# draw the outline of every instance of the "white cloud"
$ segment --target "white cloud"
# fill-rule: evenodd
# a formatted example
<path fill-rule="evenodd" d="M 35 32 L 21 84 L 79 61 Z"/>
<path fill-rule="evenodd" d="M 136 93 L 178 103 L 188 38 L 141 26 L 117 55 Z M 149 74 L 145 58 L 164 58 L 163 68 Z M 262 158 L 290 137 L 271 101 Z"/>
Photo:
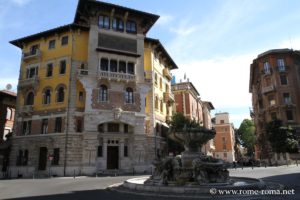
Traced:
<path fill-rule="evenodd" d="M 239 55 L 235 56 L 212 59 L 204 60 L 193 60 L 183 63 L 179 63 L 179 69 L 173 72 L 176 76 L 178 83 L 180 78 L 182 79 L 185 72 L 192 83 L 193 83 L 199 92 L 203 100 L 207 100 L 212 102 L 217 109 L 223 107 L 236 107 L 251 106 L 251 96 L 248 91 L 249 91 L 249 77 L 250 65 L 252 61 L 255 56 L 254 54 L 248 54 L 246 55 Z"/>
<path fill-rule="evenodd" d="M 165 14 L 161 15 L 160 16 L 156 24 L 157 25 L 161 25 L 161 26 L 171 23 L 173 21 L 174 17 L 170 15 L 166 14 L 164 15 Z"/>

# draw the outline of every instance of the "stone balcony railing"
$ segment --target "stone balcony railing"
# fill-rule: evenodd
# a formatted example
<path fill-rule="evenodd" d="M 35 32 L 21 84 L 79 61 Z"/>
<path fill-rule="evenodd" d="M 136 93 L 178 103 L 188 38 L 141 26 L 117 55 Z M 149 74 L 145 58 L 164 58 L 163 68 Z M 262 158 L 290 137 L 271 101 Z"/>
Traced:
<path fill-rule="evenodd" d="M 28 52 L 24 52 L 22 55 L 23 62 L 24 60 L 25 62 L 32 59 L 36 58 L 40 58 L 41 56 L 41 52 L 38 48 L 37 50 Z"/>
<path fill-rule="evenodd" d="M 172 74 L 171 74 L 169 69 L 168 68 L 164 68 L 163 71 L 163 75 L 170 80 L 172 79 Z"/>
<path fill-rule="evenodd" d="M 20 113 L 25 114 L 31 114 L 33 111 L 33 106 L 31 105 L 25 105 L 20 108 Z"/>
<path fill-rule="evenodd" d="M 164 102 L 174 102 L 174 94 L 170 92 L 164 92 L 163 97 L 164 98 Z"/>
<path fill-rule="evenodd" d="M 19 86 L 20 88 L 29 87 L 33 87 L 37 86 L 39 81 L 38 77 L 32 77 L 34 78 L 30 78 L 22 80 L 19 81 Z"/>
<path fill-rule="evenodd" d="M 78 76 L 87 76 L 89 74 L 89 70 L 85 69 L 78 69 L 77 72 Z"/>
<path fill-rule="evenodd" d="M 123 81 L 134 81 L 136 80 L 136 76 L 132 74 L 124 73 L 113 72 L 105 71 L 98 71 L 98 78 L 106 78 L 110 80 Z"/>
<path fill-rule="evenodd" d="M 264 94 L 270 92 L 275 91 L 275 86 L 274 85 L 270 85 L 270 86 L 263 87 L 262 89 L 262 93 Z"/>

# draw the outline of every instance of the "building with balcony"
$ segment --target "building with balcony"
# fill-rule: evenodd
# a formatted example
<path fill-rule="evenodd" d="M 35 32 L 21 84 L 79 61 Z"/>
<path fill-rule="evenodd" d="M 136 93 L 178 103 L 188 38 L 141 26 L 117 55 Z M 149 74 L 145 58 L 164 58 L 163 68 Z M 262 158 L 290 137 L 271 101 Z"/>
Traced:
<path fill-rule="evenodd" d="M 258 55 L 257 57 L 250 66 L 250 75 L 249 90 L 252 95 L 253 117 L 256 129 L 256 134 L 258 142 L 255 149 L 255 157 L 258 159 L 268 159 L 275 158 L 267 139 L 265 129 L 267 123 L 274 119 L 279 119 L 283 121 L 284 125 L 289 125 L 295 129 L 299 141 L 300 131 L 300 52 L 289 49 L 273 49 L 275 50 L 270 50 Z"/>
<path fill-rule="evenodd" d="M 6 90 L 0 90 L 0 173 L 0 179 L 5 172 L 7 172 L 8 167 L 9 163 L 9 155 L 10 151 L 11 141 L 9 138 L 12 132 L 14 123 L 16 104 L 16 93 Z"/>
<path fill-rule="evenodd" d="M 184 114 L 184 115 L 192 120 L 194 120 L 206 128 L 211 129 L 212 127 L 210 111 L 214 109 L 214 108 L 211 102 L 206 101 L 202 101 L 199 93 L 195 87 L 191 82 L 187 81 L 183 82 L 172 84 L 172 91 L 174 94 L 174 99 L 175 103 L 174 108 L 175 112 L 180 112 Z M 214 151 L 215 147 L 214 146 L 213 140 L 210 140 L 207 144 L 203 146 L 202 151 L 203 152 L 208 155 L 212 155 Z"/>
<path fill-rule="evenodd" d="M 10 42 L 23 50 L 18 90 L 17 113 L 17 120 L 12 148 L 11 170 L 14 177 L 20 174 L 27 177 L 33 173 L 47 174 L 51 166 L 51 174 L 60 176 L 67 175 L 104 173 L 111 170 L 117 170 L 121 173 L 135 171 L 142 172 L 151 170 L 151 164 L 156 155 L 163 153 L 165 139 L 163 135 L 167 129 L 166 118 L 172 114 L 171 104 L 172 98 L 170 87 L 170 70 L 178 68 L 175 63 L 158 40 L 145 37 L 147 33 L 159 17 L 153 14 L 103 2 L 88 0 L 79 0 L 73 23 L 19 39 Z M 167 69 L 169 74 L 163 75 Z"/>
<path fill-rule="evenodd" d="M 235 142 L 235 137 L 234 128 L 232 123 L 230 123 L 229 114 L 230 113 L 225 112 L 223 113 L 216 113 L 215 115 L 213 126 L 216 132 L 216 135 L 214 139 L 215 149 L 214 153 L 214 157 L 222 159 L 228 162 L 231 162 L 236 161 L 235 156 L 234 146 Z"/>

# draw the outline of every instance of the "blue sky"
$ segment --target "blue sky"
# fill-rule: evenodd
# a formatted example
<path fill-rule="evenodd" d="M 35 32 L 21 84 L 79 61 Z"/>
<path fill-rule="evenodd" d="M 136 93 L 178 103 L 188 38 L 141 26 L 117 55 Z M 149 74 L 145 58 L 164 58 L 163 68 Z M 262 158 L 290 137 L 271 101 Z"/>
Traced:
<path fill-rule="evenodd" d="M 160 18 L 148 34 L 149 37 L 159 38 L 179 67 L 179 69 L 173 72 L 178 82 L 183 76 L 184 72 L 197 88 L 203 101 L 211 101 L 216 108 L 214 112 L 229 112 L 231 120 L 237 128 L 244 118 L 249 118 L 249 107 L 251 107 L 251 96 L 248 91 L 249 73 L 250 64 L 257 55 L 270 49 L 279 48 L 287 48 L 300 49 L 300 28 L 299 24 L 300 18 L 300 1 L 296 0 L 192 0 L 150 0 L 146 1 L 136 0 L 105 0 L 108 2 L 160 15 Z M 21 55 L 21 51 L 7 42 L 11 40 L 73 22 L 77 0 L 53 0 L 49 1 L 33 0 L 0 0 L 0 61 L 1 65 L 0 76 L 0 89 L 4 89 L 7 83 L 12 83 L 14 91 L 17 85 Z"/>

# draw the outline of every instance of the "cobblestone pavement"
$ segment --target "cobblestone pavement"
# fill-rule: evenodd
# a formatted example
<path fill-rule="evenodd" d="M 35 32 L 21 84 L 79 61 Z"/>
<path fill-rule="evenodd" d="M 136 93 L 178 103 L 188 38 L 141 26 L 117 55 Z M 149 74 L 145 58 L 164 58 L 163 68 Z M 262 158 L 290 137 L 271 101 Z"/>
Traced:
<path fill-rule="evenodd" d="M 54 199 L 59 200 L 71 199 L 74 200 L 81 199 L 88 200 L 92 199 L 111 200 L 148 200 L 153 199 L 157 200 L 164 199 L 168 200 L 172 198 L 162 197 L 156 197 L 125 194 L 106 190 L 107 187 L 113 184 L 122 182 L 135 176 L 119 176 L 115 177 L 93 177 L 61 178 L 39 179 L 24 179 L 4 180 L 0 180 L 0 199 L 5 199 L 46 200 Z M 230 169 L 230 176 L 240 176 L 256 178 L 261 178 L 266 181 L 284 184 L 287 189 L 294 189 L 296 194 L 295 195 L 275 196 L 266 196 L 246 197 L 242 199 L 286 199 L 284 200 L 294 199 L 300 199 L 300 165 L 298 166 L 292 166 L 270 167 L 266 168 L 262 167 L 258 168 Z M 208 196 L 202 198 L 204 199 L 211 198 L 216 200 L 216 196 L 206 197 Z M 229 199 L 226 195 L 218 198 L 219 199 Z M 230 199 L 241 199 L 240 197 L 231 197 Z M 185 199 L 178 196 L 176 199 Z"/>

